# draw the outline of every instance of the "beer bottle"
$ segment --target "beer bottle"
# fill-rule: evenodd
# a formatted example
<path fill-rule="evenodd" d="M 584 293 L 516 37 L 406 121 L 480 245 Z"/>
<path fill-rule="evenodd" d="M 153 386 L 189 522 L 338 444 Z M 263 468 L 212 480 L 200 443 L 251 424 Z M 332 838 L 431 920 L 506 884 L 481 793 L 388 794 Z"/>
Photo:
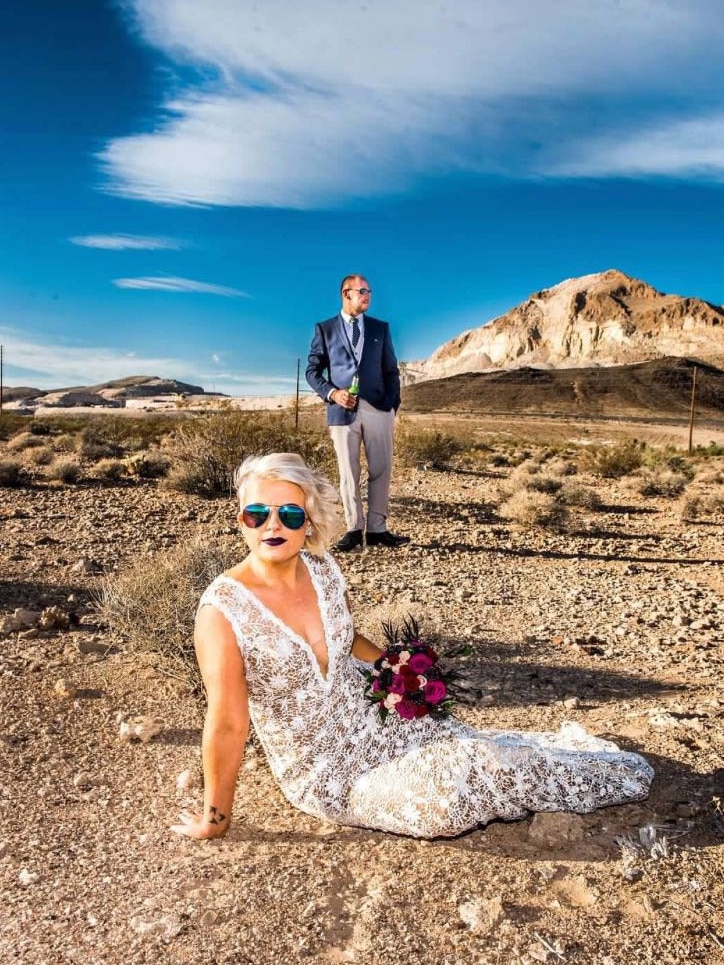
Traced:
<path fill-rule="evenodd" d="M 360 386 L 359 377 L 356 372 L 353 377 L 350 385 L 348 391 L 349 394 L 356 397 L 359 396 L 359 390 Z"/>

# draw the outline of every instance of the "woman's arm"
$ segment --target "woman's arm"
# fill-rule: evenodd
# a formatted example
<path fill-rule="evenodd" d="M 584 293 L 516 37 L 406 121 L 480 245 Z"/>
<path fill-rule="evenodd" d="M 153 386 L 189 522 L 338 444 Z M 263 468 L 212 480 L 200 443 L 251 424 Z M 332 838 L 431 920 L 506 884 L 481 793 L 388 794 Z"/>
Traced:
<path fill-rule="evenodd" d="M 369 662 L 373 662 L 379 658 L 381 654 L 381 650 L 367 638 L 355 631 L 352 647 L 352 655 L 363 661 Z"/>
<path fill-rule="evenodd" d="M 212 606 L 203 606 L 197 615 L 194 640 L 198 662 L 207 695 L 207 707 L 202 740 L 202 755 L 204 778 L 204 801 L 202 814 L 182 813 L 180 823 L 171 827 L 174 832 L 196 838 L 222 837 L 228 831 L 239 768 L 241 763 L 249 726 L 248 699 L 242 658 L 232 628 L 224 616 Z"/>

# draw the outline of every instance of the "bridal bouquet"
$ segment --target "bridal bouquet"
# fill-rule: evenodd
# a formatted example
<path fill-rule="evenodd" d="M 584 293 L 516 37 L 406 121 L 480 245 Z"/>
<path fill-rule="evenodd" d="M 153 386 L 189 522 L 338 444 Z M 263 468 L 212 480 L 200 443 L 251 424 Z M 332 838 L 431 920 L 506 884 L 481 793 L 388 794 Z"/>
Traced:
<path fill-rule="evenodd" d="M 449 715 L 454 704 L 451 688 L 453 673 L 445 673 L 437 668 L 438 656 L 435 650 L 420 639 L 418 624 L 411 617 L 398 628 L 389 622 L 382 625 L 388 645 L 369 671 L 362 671 L 366 680 L 365 697 L 377 705 L 383 723 L 390 713 L 395 713 L 404 719 L 420 718 L 428 715 L 438 719 Z"/>

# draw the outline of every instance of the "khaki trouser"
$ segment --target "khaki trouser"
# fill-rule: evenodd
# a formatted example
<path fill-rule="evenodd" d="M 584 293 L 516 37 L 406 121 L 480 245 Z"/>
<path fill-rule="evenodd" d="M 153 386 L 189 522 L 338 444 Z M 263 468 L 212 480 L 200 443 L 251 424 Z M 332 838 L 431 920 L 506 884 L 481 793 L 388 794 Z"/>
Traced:
<path fill-rule="evenodd" d="M 360 398 L 356 419 L 348 426 L 329 426 L 330 434 L 336 453 L 340 476 L 340 491 L 348 531 L 366 529 L 360 489 L 361 464 L 360 460 L 361 446 L 364 445 L 368 468 L 368 508 L 366 528 L 370 533 L 386 531 L 393 455 L 393 441 L 395 422 L 394 409 L 387 412 L 376 409 L 364 400 Z"/>

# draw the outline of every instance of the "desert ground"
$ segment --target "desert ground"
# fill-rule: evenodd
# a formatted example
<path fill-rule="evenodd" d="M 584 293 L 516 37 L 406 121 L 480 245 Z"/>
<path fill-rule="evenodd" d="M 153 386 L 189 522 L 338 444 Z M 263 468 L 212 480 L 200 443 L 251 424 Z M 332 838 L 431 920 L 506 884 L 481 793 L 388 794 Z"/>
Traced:
<path fill-rule="evenodd" d="M 165 490 L 156 478 L 99 479 L 90 463 L 72 484 L 51 480 L 37 464 L 23 485 L 0 489 L 0 620 L 24 610 L 36 614 L 22 627 L 6 619 L 0 641 L 0 753 L 2 757 L 0 961 L 27 965 L 201 963 L 397 963 L 509 965 L 567 962 L 587 965 L 712 963 L 724 960 L 724 835 L 722 645 L 724 641 L 724 455 L 693 459 L 685 493 L 643 496 L 633 474 L 611 479 L 592 475 L 580 458 L 581 444 L 634 435 L 657 445 L 685 442 L 680 426 L 479 421 L 464 428 L 491 446 L 485 458 L 439 468 L 428 462 L 395 470 L 390 528 L 411 536 L 410 544 L 394 551 L 378 548 L 340 556 L 359 629 L 379 641 L 381 620 L 415 615 L 426 638 L 443 652 L 468 647 L 455 661 L 474 685 L 473 698 L 458 714 L 480 728 L 555 730 L 569 720 L 645 755 L 657 770 L 649 799 L 584 815 L 542 815 L 511 823 L 496 822 L 455 839 L 424 841 L 321 823 L 292 809 L 276 786 L 252 736 L 241 772 L 230 834 L 223 840 L 198 844 L 168 831 L 182 808 L 198 806 L 202 703 L 154 655 L 141 653 L 98 610 L 101 589 L 135 566 L 145 566 L 150 586 L 178 551 L 195 541 L 242 554 L 233 501 Z M 501 510 L 506 491 L 528 465 L 533 475 L 558 474 L 600 497 L 569 508 L 567 521 L 556 528 L 527 527 Z M 126 739 L 122 726 L 138 715 L 156 719 L 159 732 L 147 741 Z M 683 501 L 696 490 L 708 510 L 682 517 Z M 722 440 L 722 427 L 709 427 L 700 444 Z M 408 425 L 430 424 L 430 417 L 411 417 Z"/>

